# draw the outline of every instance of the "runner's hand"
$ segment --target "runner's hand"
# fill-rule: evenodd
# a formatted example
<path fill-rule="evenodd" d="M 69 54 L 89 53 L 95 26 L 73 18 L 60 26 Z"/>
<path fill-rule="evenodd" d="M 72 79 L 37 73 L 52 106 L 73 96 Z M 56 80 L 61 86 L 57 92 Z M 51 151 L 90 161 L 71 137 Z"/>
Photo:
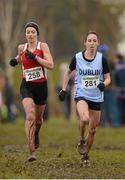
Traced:
<path fill-rule="evenodd" d="M 9 64 L 13 67 L 14 67 L 18 64 L 17 59 L 13 58 L 9 61 Z"/>
<path fill-rule="evenodd" d="M 36 59 L 36 54 L 34 54 L 27 49 L 26 50 L 25 54 L 27 59 Z"/>
<path fill-rule="evenodd" d="M 66 97 L 67 93 L 66 91 L 62 90 L 61 90 L 58 95 L 59 96 L 59 100 L 62 101 L 64 101 Z"/>
<path fill-rule="evenodd" d="M 105 87 L 105 84 L 103 83 L 99 83 L 97 87 L 101 92 L 104 91 Z"/>

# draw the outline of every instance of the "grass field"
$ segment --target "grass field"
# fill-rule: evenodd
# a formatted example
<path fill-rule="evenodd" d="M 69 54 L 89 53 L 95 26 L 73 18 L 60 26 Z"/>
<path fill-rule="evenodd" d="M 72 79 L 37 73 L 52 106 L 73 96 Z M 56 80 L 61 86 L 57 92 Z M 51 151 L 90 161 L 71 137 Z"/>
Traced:
<path fill-rule="evenodd" d="M 28 152 L 26 145 L 26 141 L 24 129 L 24 120 L 22 119 L 17 120 L 17 122 L 13 124 L 0 124 L 0 178 L 21 179 L 21 178 L 42 179 L 83 179 L 87 178 L 91 179 L 95 178 L 112 179 L 125 179 L 125 128 L 112 129 L 114 128 L 98 128 L 95 140 L 92 149 L 90 153 L 91 161 L 91 167 L 86 167 L 82 166 L 80 160 L 81 158 L 76 149 L 76 145 L 79 139 L 79 135 L 77 127 L 78 122 L 66 122 L 66 120 L 62 118 L 53 118 L 46 122 L 40 131 L 41 145 L 37 154 L 37 161 L 31 162 L 25 162 Z"/>

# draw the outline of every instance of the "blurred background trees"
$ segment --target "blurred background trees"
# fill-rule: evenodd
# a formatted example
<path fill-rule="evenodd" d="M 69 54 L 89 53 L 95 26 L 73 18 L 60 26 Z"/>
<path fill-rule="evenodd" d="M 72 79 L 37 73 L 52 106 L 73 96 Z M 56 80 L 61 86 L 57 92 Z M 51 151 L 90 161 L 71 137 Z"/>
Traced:
<path fill-rule="evenodd" d="M 53 54 L 56 59 L 61 57 L 72 56 L 77 49 L 82 47 L 83 36 L 89 29 L 97 30 L 99 33 L 102 41 L 108 43 L 109 47 L 110 46 L 116 49 L 119 42 L 122 38 L 120 34 L 120 25 L 119 20 L 124 12 L 125 5 L 124 1 L 110 0 L 89 0 L 91 1 L 83 0 L 62 0 L 64 1 L 58 0 L 22 0 L 0 0 L 0 23 L 0 65 L 6 69 L 8 65 L 8 59 L 16 54 L 17 44 L 24 42 L 24 34 L 23 32 L 25 23 L 31 20 L 35 21 L 40 25 L 41 31 L 41 39 L 45 40 L 50 44 L 51 50 Z"/>
<path fill-rule="evenodd" d="M 40 39 L 47 42 L 49 44 L 55 63 L 55 70 L 50 73 L 50 87 L 51 91 L 54 91 L 54 85 L 58 82 L 59 78 L 58 71 L 58 65 L 63 61 L 69 61 L 75 53 L 83 48 L 83 35 L 89 30 L 96 30 L 99 34 L 101 38 L 101 41 L 106 43 L 110 48 L 117 51 L 118 44 L 123 40 L 123 33 L 120 22 L 120 18 L 124 15 L 125 4 L 124 0 L 71 0 L 20 0 L 0 0 L 0 62 L 0 66 L 5 72 L 12 84 L 16 84 L 16 91 L 18 91 L 20 82 L 18 77 L 20 73 L 21 68 L 12 69 L 8 64 L 10 58 L 16 56 L 17 50 L 17 45 L 25 42 L 24 33 L 24 26 L 27 21 L 34 21 L 38 23 L 40 27 Z"/>

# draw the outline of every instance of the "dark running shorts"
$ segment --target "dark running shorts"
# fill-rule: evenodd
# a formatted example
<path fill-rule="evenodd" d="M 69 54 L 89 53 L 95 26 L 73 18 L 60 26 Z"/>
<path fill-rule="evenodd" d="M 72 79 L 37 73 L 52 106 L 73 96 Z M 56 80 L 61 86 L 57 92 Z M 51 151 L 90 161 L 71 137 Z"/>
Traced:
<path fill-rule="evenodd" d="M 75 98 L 76 103 L 77 103 L 81 100 L 83 100 L 87 102 L 89 109 L 99 111 L 101 110 L 101 104 L 103 103 L 99 102 L 94 102 L 87 100 L 83 97 L 79 97 Z"/>
<path fill-rule="evenodd" d="M 31 82 L 27 82 L 23 79 L 21 83 L 20 89 L 20 93 L 22 98 L 23 99 L 27 97 L 29 97 L 33 99 L 35 104 L 38 105 L 42 105 L 46 104 L 46 102 L 48 94 L 47 82 L 40 82 L 42 83 L 38 82 L 37 83 Z"/>

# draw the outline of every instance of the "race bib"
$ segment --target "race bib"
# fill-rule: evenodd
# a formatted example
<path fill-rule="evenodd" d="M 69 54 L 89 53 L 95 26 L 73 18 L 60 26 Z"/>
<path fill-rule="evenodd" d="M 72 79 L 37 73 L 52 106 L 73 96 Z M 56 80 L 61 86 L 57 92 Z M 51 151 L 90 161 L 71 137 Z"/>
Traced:
<path fill-rule="evenodd" d="M 87 77 L 82 77 L 82 84 L 83 88 L 91 89 L 96 88 L 99 83 L 99 77 L 97 76 L 85 76 Z"/>
<path fill-rule="evenodd" d="M 34 68 L 27 69 L 23 72 L 25 73 L 25 77 L 26 81 L 30 81 L 39 79 L 44 77 L 43 74 L 42 67 L 36 67 Z"/>

